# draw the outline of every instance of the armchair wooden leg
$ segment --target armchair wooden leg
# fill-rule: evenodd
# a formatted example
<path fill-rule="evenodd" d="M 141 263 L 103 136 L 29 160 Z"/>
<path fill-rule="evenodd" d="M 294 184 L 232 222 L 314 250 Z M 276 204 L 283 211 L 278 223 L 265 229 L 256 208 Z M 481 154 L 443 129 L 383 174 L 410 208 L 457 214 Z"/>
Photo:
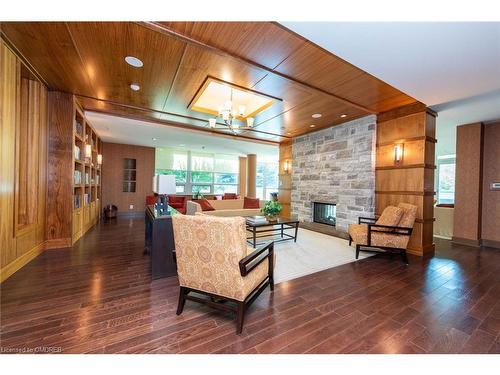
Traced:
<path fill-rule="evenodd" d="M 403 262 L 407 265 L 409 264 L 407 256 L 406 249 L 404 249 L 401 253 L 401 255 Z"/>
<path fill-rule="evenodd" d="M 181 286 L 180 288 L 179 295 L 178 306 L 176 314 L 179 315 L 182 313 L 185 303 L 186 299 L 187 289 Z"/>
<path fill-rule="evenodd" d="M 237 334 L 241 334 L 242 332 L 244 320 L 245 311 L 246 307 L 244 302 L 240 302 L 238 303 L 237 316 L 237 328 L 236 332 Z"/>
<path fill-rule="evenodd" d="M 352 239 L 350 235 L 349 237 L 349 246 L 353 245 L 352 244 Z"/>

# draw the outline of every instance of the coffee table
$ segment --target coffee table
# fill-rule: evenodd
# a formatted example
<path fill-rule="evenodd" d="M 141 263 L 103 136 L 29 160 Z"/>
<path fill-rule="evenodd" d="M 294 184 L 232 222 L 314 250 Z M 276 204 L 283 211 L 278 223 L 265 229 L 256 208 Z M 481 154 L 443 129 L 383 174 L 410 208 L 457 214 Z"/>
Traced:
<path fill-rule="evenodd" d="M 248 218 L 246 220 L 246 231 L 251 233 L 251 237 L 247 237 L 247 240 L 254 248 L 258 245 L 257 240 L 258 238 L 267 237 L 271 235 L 279 234 L 282 237 L 273 241 L 276 242 L 287 241 L 292 240 L 296 243 L 299 224 L 298 218 L 280 216 L 271 221 L 268 220 L 255 222 Z M 294 234 L 292 235 L 284 231 L 288 229 L 294 229 Z M 272 234 L 265 234 L 270 233 Z"/>

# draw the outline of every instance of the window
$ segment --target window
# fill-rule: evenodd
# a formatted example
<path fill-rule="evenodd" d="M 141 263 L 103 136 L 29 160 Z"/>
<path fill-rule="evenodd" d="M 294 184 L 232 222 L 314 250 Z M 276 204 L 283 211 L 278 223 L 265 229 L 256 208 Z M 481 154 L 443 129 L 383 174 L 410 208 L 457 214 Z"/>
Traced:
<path fill-rule="evenodd" d="M 156 149 L 156 174 L 175 174 L 178 194 L 193 194 L 199 192 L 203 194 L 214 194 L 221 195 L 227 192 L 238 193 L 239 169 L 239 161 L 238 156 L 232 155 L 205 153 L 171 149 L 168 148 Z"/>
<path fill-rule="evenodd" d="M 455 170 L 456 162 L 455 155 L 445 155 L 443 156 L 438 156 L 437 165 L 437 170 L 438 176 L 437 180 L 438 184 L 437 191 L 437 203 L 454 203 L 455 187 Z"/>
<path fill-rule="evenodd" d="M 270 194 L 273 193 L 278 192 L 278 176 L 279 166 L 278 162 L 270 161 L 272 162 L 257 162 L 257 174 L 256 179 L 257 191 L 257 198 L 264 200 L 270 200 Z"/>

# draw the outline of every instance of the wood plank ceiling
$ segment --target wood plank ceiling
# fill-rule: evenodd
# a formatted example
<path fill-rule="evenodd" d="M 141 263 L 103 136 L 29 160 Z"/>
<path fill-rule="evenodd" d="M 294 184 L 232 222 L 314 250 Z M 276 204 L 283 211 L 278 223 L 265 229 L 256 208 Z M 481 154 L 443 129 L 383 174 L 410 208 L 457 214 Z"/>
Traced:
<path fill-rule="evenodd" d="M 254 129 L 240 132 L 243 137 L 280 142 L 295 136 L 371 114 L 377 114 L 418 101 L 277 24 L 266 22 L 3 22 L 1 35 L 23 57 L 49 88 L 77 94 L 85 109 L 141 119 L 147 119 L 189 127 L 201 128 L 208 131 L 207 122 L 209 115 L 190 110 L 189 103 L 208 76 L 214 77 L 240 86 L 282 99 L 256 117 Z M 143 68 L 134 68 L 125 63 L 124 57 L 129 55 L 137 57 L 144 62 Z M 140 84 L 142 90 L 135 92 L 128 87 L 132 83 Z M 316 120 L 310 116 L 315 113 L 321 113 L 322 117 Z"/>

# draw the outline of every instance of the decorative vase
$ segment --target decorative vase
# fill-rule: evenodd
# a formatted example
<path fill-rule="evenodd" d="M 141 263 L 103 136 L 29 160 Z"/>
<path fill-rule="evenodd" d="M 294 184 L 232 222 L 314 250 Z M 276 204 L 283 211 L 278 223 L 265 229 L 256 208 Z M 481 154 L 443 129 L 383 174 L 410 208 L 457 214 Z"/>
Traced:
<path fill-rule="evenodd" d="M 266 215 L 266 219 L 271 222 L 274 221 L 278 220 L 277 219 L 277 216 L 275 215 Z"/>

